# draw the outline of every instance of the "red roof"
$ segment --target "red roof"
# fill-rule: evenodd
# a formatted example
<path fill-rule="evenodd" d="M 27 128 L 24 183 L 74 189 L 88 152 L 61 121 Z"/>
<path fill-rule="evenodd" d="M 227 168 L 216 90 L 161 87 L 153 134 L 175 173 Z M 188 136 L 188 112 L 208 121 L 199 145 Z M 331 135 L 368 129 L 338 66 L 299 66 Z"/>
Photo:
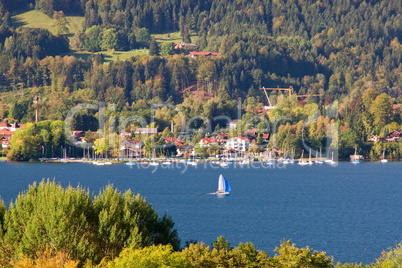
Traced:
<path fill-rule="evenodd" d="M 1 122 L 3 123 L 0 123 L 0 127 L 6 128 L 11 127 L 11 125 L 5 122 Z"/>
<path fill-rule="evenodd" d="M 124 142 L 126 143 L 132 143 L 138 144 L 142 143 L 134 139 L 129 139 Z"/>
<path fill-rule="evenodd" d="M 207 143 L 218 143 L 219 141 L 214 138 L 203 138 L 205 139 L 201 139 L 201 141 L 205 141 Z"/>
<path fill-rule="evenodd" d="M 269 138 L 269 134 L 263 134 L 262 137 L 264 139 L 268 139 Z"/>
<path fill-rule="evenodd" d="M 184 141 L 182 141 L 174 137 L 165 137 L 164 140 L 170 142 L 174 142 L 176 146 L 182 146 L 184 145 Z"/>
<path fill-rule="evenodd" d="M 235 138 L 242 139 L 240 140 L 246 141 L 250 141 L 250 140 L 244 137 L 236 136 L 238 137 L 233 137 Z"/>
<path fill-rule="evenodd" d="M 1 135 L 13 135 L 14 132 L 7 129 L 1 129 L 0 132 Z"/>

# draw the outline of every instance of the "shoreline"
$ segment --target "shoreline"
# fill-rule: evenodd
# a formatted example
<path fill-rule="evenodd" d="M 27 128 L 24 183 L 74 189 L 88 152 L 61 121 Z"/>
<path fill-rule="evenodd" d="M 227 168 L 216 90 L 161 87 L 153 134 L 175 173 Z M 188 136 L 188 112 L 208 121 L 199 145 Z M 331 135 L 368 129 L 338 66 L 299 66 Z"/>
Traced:
<path fill-rule="evenodd" d="M 148 158 L 136 159 L 97 159 L 75 158 L 69 158 L 65 159 L 59 158 L 41 158 L 36 160 L 20 161 L 7 161 L 7 157 L 0 157 L 0 162 L 21 163 L 25 162 L 28 163 L 78 163 L 109 162 L 113 164 L 122 164 L 130 162 L 138 163 L 149 162 L 155 162 L 162 163 L 166 161 L 173 163 L 184 163 L 190 162 L 203 163 L 219 161 L 220 160 L 215 158 L 211 159 L 205 159 L 191 160 L 171 158 L 172 159 L 157 159 L 153 160 Z M 219 162 L 240 162 L 244 159 L 226 159 Z M 265 163 L 270 161 L 260 159 L 254 161 L 250 161 L 250 163 Z M 374 160 L 366 160 L 360 162 L 362 163 L 367 162 L 371 163 L 380 162 L 381 159 Z M 402 162 L 402 160 L 388 160 L 389 163 L 398 162 Z M 278 161 L 278 159 L 272 159 L 271 161 L 277 163 L 282 163 L 282 161 Z M 343 159 L 336 162 L 350 162 L 350 160 Z M 298 163 L 300 159 L 295 159 L 294 164 Z M 310 158 L 303 158 L 303 161 L 308 161 Z M 316 159 L 312 157 L 311 161 L 315 161 Z M 325 160 L 324 158 L 320 160 Z"/>

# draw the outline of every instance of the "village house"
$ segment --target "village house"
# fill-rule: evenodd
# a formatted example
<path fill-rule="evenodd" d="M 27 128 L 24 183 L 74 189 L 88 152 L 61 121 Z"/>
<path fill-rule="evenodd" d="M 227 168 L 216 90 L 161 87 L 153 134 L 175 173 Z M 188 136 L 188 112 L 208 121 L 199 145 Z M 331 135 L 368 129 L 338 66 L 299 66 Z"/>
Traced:
<path fill-rule="evenodd" d="M 378 135 L 374 135 L 369 137 L 368 141 L 375 142 L 384 142 L 382 141 L 391 142 L 399 142 L 399 141 L 402 137 L 402 130 L 394 130 L 388 134 L 385 138 Z"/>
<path fill-rule="evenodd" d="M 143 147 L 143 143 L 139 141 L 133 139 L 129 139 L 124 141 L 121 143 L 120 151 L 122 152 L 122 157 L 125 158 L 141 158 L 145 156 L 145 154 L 142 148 Z"/>
<path fill-rule="evenodd" d="M 399 142 L 399 141 L 402 137 L 402 130 L 395 130 L 391 132 L 387 135 L 386 140 L 388 142 Z"/>
<path fill-rule="evenodd" d="M 174 49 L 177 50 L 195 50 L 199 47 L 195 44 L 189 43 L 185 43 L 183 42 L 181 43 L 174 43 Z"/>
<path fill-rule="evenodd" d="M 385 141 L 385 138 L 381 137 L 383 136 L 376 135 L 372 135 L 368 140 L 368 141 L 375 142 Z"/>
<path fill-rule="evenodd" d="M 149 134 L 154 135 L 152 134 L 157 134 L 158 132 L 157 128 L 135 128 L 135 134 L 147 134 L 145 135 Z M 133 131 L 133 128 L 130 130 Z"/>
<path fill-rule="evenodd" d="M 217 139 L 213 138 L 204 138 L 199 141 L 199 145 L 201 148 L 204 147 L 218 146 L 219 145 L 219 141 Z"/>
<path fill-rule="evenodd" d="M 219 141 L 220 144 L 224 144 L 228 138 L 229 134 L 225 132 L 220 132 L 218 133 L 213 133 L 211 136 L 211 138 L 213 138 Z"/>
<path fill-rule="evenodd" d="M 235 128 L 240 122 L 241 124 L 241 120 L 240 119 L 236 119 L 234 120 L 233 120 L 227 123 L 227 129 L 230 129 L 228 130 Z"/>
<path fill-rule="evenodd" d="M 24 125 L 22 123 L 21 125 L 15 122 L 16 123 L 10 124 L 9 125 L 8 120 L 4 120 L 4 121 L 0 123 L 0 140 L 2 147 L 2 148 L 6 148 L 10 146 L 10 141 L 15 131 L 16 131 L 19 129 L 24 127 Z"/>
<path fill-rule="evenodd" d="M 263 133 L 262 135 L 262 139 L 263 143 L 268 143 L 269 141 L 269 135 L 271 134 L 267 133 Z"/>
<path fill-rule="evenodd" d="M 177 147 L 176 152 L 177 150 L 177 155 L 178 157 L 182 157 L 186 158 L 188 157 L 195 156 L 195 153 L 194 146 L 190 144 L 188 145 L 184 145 L 180 147 Z"/>
<path fill-rule="evenodd" d="M 228 139 L 226 142 L 225 148 L 226 150 L 230 150 L 232 149 L 238 152 L 244 152 L 248 150 L 250 145 L 250 140 L 244 137 L 235 137 Z"/>
<path fill-rule="evenodd" d="M 184 145 L 184 141 L 178 139 L 174 137 L 165 137 L 164 140 L 164 144 L 168 144 L 173 143 L 178 147 L 182 146 Z"/>
<path fill-rule="evenodd" d="M 75 144 L 84 143 L 85 141 L 85 132 L 80 130 L 76 130 L 72 131 L 72 139 Z"/>

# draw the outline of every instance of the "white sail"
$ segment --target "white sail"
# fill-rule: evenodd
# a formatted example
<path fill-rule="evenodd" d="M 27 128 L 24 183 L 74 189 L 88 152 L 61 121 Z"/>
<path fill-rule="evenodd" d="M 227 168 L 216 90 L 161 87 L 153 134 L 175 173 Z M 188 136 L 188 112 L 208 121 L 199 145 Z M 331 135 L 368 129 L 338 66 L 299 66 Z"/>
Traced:
<path fill-rule="evenodd" d="M 224 192 L 225 190 L 225 184 L 222 174 L 219 176 L 218 188 L 218 192 Z"/>

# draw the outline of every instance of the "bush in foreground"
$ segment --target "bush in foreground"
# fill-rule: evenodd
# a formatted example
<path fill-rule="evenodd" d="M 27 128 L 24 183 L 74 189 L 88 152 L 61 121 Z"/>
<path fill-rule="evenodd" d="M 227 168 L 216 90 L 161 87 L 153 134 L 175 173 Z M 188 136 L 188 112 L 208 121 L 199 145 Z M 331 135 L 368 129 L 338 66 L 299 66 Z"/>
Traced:
<path fill-rule="evenodd" d="M 56 253 L 63 252 L 67 254 L 71 260 L 77 260 L 81 261 L 90 260 L 96 263 L 106 257 L 113 259 L 126 247 L 131 247 L 135 248 L 161 244 L 171 244 L 176 251 L 179 247 L 180 242 L 172 220 L 167 216 L 159 217 L 157 213 L 140 195 L 134 195 L 130 190 L 122 194 L 111 185 L 106 186 L 97 196 L 90 196 L 88 191 L 80 187 L 74 188 L 70 186 L 65 189 L 60 185 L 50 180 L 29 186 L 29 190 L 19 195 L 15 202 L 6 210 L 0 206 L 0 222 L 3 226 L 4 234 L 0 233 L 1 242 L 0 254 L 5 259 L 15 259 L 22 255 L 33 259 L 37 257 L 39 252 L 45 252 L 49 249 Z"/>

